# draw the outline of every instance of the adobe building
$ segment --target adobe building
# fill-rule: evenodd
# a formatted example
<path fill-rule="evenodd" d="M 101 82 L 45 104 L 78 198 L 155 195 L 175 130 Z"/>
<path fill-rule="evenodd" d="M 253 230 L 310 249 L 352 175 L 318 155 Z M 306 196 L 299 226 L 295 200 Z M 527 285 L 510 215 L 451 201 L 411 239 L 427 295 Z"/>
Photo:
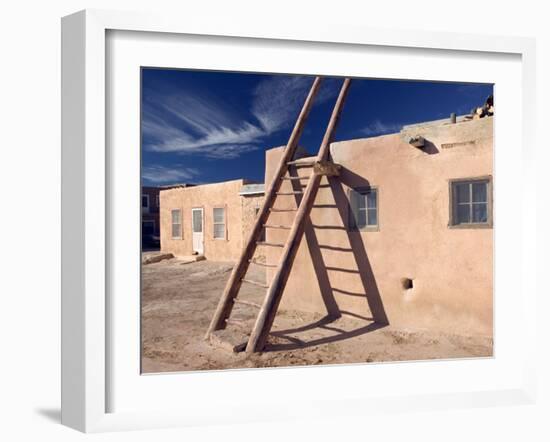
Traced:
<path fill-rule="evenodd" d="M 194 254 L 204 255 L 207 260 L 233 262 L 237 260 L 264 199 L 264 184 L 253 184 L 241 179 L 232 181 L 186 187 L 177 187 L 160 191 L 160 225 L 161 251 L 179 256 L 188 256 Z M 261 249 L 258 255 L 263 256 Z"/>
<path fill-rule="evenodd" d="M 147 249 L 158 248 L 158 238 L 160 235 L 160 190 L 176 187 L 184 188 L 185 187 L 193 186 L 193 184 L 185 183 L 181 183 L 168 186 L 141 186 L 141 226 L 142 246 Z"/>
<path fill-rule="evenodd" d="M 341 165 L 340 177 L 323 177 L 310 218 L 281 301 L 280 308 L 332 314 L 346 314 L 406 328 L 439 330 L 459 334 L 493 335 L 493 117 L 478 119 L 445 120 L 404 127 L 400 133 L 333 143 L 330 150 L 332 161 Z M 282 151 L 281 147 L 266 151 L 265 183 L 270 183 Z M 276 212 L 271 215 L 270 224 L 291 226 L 296 212 Z M 279 196 L 274 207 L 285 209 L 297 208 L 296 195 Z M 266 242 L 283 244 L 289 231 L 268 229 Z M 281 191 L 297 191 L 307 183 L 306 179 L 298 181 L 284 181 Z M 268 247 L 267 264 L 277 264 L 282 248 Z M 306 177 L 311 173 L 311 168 L 297 167 L 291 173 Z M 274 270 L 270 269 L 268 282 Z"/>
<path fill-rule="evenodd" d="M 142 222 L 142 240 L 147 235 L 159 235 L 160 230 L 159 215 L 159 193 L 160 189 L 158 187 L 142 186 L 141 194 Z"/>

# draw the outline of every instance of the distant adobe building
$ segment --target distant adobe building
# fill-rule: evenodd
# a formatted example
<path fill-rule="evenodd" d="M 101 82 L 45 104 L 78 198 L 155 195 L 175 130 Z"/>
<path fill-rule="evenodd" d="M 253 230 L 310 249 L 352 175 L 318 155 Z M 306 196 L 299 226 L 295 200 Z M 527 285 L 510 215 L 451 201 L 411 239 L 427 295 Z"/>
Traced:
<path fill-rule="evenodd" d="M 493 335 L 493 117 L 477 119 L 462 118 L 405 126 L 400 133 L 333 143 L 330 150 L 332 161 L 342 166 L 340 177 L 323 177 L 311 215 L 311 223 L 303 238 L 281 301 L 281 308 L 336 314 L 343 313 L 406 327 L 437 330 L 460 334 Z M 270 183 L 282 151 L 278 148 L 267 151 L 265 183 Z M 296 212 L 278 212 L 271 215 L 270 224 L 291 226 Z M 284 243 L 288 231 L 267 229 L 267 243 Z M 277 199 L 276 207 L 284 209 L 297 207 L 295 194 Z M 270 247 L 267 251 L 267 263 L 276 265 L 282 248 Z M 295 181 L 283 182 L 282 192 L 296 191 L 307 182 L 304 178 L 300 185 Z M 295 174 L 306 176 L 312 172 L 310 168 L 296 168 Z M 269 268 L 268 283 L 274 270 Z"/>
<path fill-rule="evenodd" d="M 160 191 L 160 224 L 161 250 L 179 256 L 200 254 L 213 261 L 234 261 L 238 258 L 246 238 L 254 223 L 257 213 L 263 202 L 264 194 L 264 184 L 253 184 L 241 179 L 232 181 L 194 186 L 186 188 L 178 187 Z"/>
<path fill-rule="evenodd" d="M 160 234 L 159 211 L 160 206 L 159 201 L 159 187 L 142 186 L 141 197 L 142 227 L 142 239 L 143 241 L 147 235 L 154 235 L 158 236 Z"/>
<path fill-rule="evenodd" d="M 183 188 L 193 186 L 193 184 L 176 184 L 169 186 L 161 186 L 157 187 L 153 186 L 142 186 L 141 191 L 141 223 L 142 245 L 145 247 L 150 247 L 154 241 L 153 237 L 160 237 L 160 220 L 159 216 L 160 212 L 160 202 L 159 195 L 161 190 L 176 187 Z"/>

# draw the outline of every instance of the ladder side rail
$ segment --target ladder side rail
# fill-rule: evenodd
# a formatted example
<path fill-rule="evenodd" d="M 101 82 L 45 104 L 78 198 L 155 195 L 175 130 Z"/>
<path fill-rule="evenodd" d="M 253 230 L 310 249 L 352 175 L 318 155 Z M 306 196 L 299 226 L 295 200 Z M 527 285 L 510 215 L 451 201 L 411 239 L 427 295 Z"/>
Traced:
<path fill-rule="evenodd" d="M 233 300 L 237 295 L 241 285 L 241 280 L 247 270 L 256 248 L 256 243 L 260 237 L 263 227 L 267 220 L 281 184 L 281 179 L 286 172 L 288 167 L 287 163 L 293 158 L 295 152 L 306 121 L 320 86 L 322 79 L 321 77 L 316 77 L 295 124 L 287 145 L 284 150 L 278 165 L 277 170 L 266 192 L 263 204 L 253 227 L 249 235 L 245 246 L 242 251 L 238 261 L 232 271 L 217 307 L 206 335 L 206 339 L 215 330 L 225 329 L 226 321 L 230 314 L 234 304 Z"/>
<path fill-rule="evenodd" d="M 305 222 L 310 213 L 315 200 L 322 175 L 313 174 L 305 190 L 302 200 L 282 254 L 281 260 L 269 288 L 257 318 L 246 348 L 247 353 L 262 351 L 273 323 L 288 278 L 305 229 Z M 317 157 L 317 161 L 325 160 L 328 156 L 330 147 L 349 87 L 351 80 L 346 78 L 342 86 L 328 125 Z"/>

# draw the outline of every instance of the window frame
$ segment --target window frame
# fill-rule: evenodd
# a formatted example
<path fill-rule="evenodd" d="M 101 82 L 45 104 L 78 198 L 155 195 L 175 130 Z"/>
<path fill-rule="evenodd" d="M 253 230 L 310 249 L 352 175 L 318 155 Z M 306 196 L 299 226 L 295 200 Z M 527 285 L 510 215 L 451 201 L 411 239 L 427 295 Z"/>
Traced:
<path fill-rule="evenodd" d="M 212 239 L 215 240 L 227 240 L 228 235 L 227 232 L 227 205 L 217 205 L 212 207 Z M 218 222 L 218 224 L 215 220 L 215 218 L 214 213 L 215 209 L 223 209 L 224 218 L 223 223 Z M 223 233 L 224 233 L 223 238 L 215 236 L 215 226 L 220 224 L 224 224 L 224 228 Z"/>
<path fill-rule="evenodd" d="M 182 240 L 183 238 L 183 216 L 182 218 L 183 210 L 180 208 L 174 208 L 170 209 L 170 238 L 173 240 Z M 177 211 L 180 213 L 180 236 L 175 236 L 173 235 L 174 231 L 173 226 L 174 226 L 173 217 L 173 212 L 174 212 Z"/>
<path fill-rule="evenodd" d="M 150 213 L 150 201 L 149 194 L 145 193 L 142 193 L 141 196 L 141 209 L 143 213 Z M 146 198 L 147 204 L 144 208 L 143 204 L 143 200 L 144 196 Z"/>
<path fill-rule="evenodd" d="M 348 200 L 348 209 L 347 214 L 348 218 L 347 222 L 348 230 L 352 232 L 380 232 L 380 190 L 379 186 L 373 185 L 366 186 L 350 187 L 347 192 Z M 359 228 L 356 225 L 355 219 L 353 215 L 352 200 L 352 192 L 362 193 L 368 191 L 375 191 L 376 195 L 376 203 L 377 225 L 367 225 L 363 227 Z M 367 217 L 368 220 L 368 214 Z"/>
<path fill-rule="evenodd" d="M 488 229 L 493 228 L 493 180 L 492 175 L 483 176 L 460 178 L 453 178 L 448 181 L 449 195 L 449 217 L 448 228 L 453 229 Z M 454 189 L 457 184 L 464 183 L 472 184 L 478 182 L 487 182 L 487 222 L 483 223 L 462 223 L 460 224 L 456 223 L 456 207 Z"/>

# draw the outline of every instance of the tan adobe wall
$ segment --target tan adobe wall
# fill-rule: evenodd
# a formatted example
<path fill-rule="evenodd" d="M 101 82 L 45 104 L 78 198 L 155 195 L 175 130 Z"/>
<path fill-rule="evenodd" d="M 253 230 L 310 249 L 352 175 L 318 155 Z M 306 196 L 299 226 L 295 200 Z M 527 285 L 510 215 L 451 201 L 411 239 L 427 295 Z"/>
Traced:
<path fill-rule="evenodd" d="M 449 228 L 449 180 L 493 175 L 493 118 L 486 118 L 457 124 L 415 128 L 411 132 L 335 143 L 330 147 L 333 161 L 342 165 L 341 177 L 329 181 L 324 177 L 311 216 L 314 229 L 308 228 L 299 250 L 280 307 L 324 313 L 335 309 L 368 318 L 387 319 L 392 324 L 413 329 L 432 329 L 461 334 L 492 335 L 493 324 L 493 228 Z M 377 231 L 355 232 L 348 229 L 349 189 L 369 185 L 379 189 L 379 227 Z M 272 149 L 266 153 L 266 187 L 270 182 L 282 149 Z M 422 135 L 428 142 L 425 152 L 408 144 L 409 136 Z M 294 214 L 276 213 L 272 223 L 290 225 Z M 267 241 L 283 242 L 288 232 L 268 230 Z M 295 207 L 294 196 L 278 198 L 277 207 Z M 267 255 L 268 263 L 276 263 L 281 249 L 269 248 Z M 402 278 L 413 278 L 414 289 L 405 290 L 402 285 Z M 300 169 L 300 174 L 308 174 L 312 169 Z M 292 190 L 286 181 L 283 189 Z"/>
<path fill-rule="evenodd" d="M 264 194 L 259 195 L 241 196 L 242 218 L 242 231 L 243 245 L 244 245 L 253 227 L 257 217 L 256 213 L 262 206 L 264 199 Z M 261 262 L 265 262 L 265 250 L 264 246 L 258 246 L 255 253 L 254 258 Z"/>
<path fill-rule="evenodd" d="M 202 207 L 204 211 L 204 254 L 207 259 L 215 261 L 236 261 L 241 251 L 242 245 L 242 214 L 241 199 L 239 191 L 243 184 L 243 180 L 235 180 L 233 181 L 182 188 L 176 188 L 160 191 L 160 198 L 161 250 L 179 256 L 191 255 L 193 250 L 192 245 L 192 208 Z M 213 207 L 226 207 L 226 239 L 213 239 Z M 181 209 L 183 221 L 183 239 L 171 239 L 171 209 Z"/>

